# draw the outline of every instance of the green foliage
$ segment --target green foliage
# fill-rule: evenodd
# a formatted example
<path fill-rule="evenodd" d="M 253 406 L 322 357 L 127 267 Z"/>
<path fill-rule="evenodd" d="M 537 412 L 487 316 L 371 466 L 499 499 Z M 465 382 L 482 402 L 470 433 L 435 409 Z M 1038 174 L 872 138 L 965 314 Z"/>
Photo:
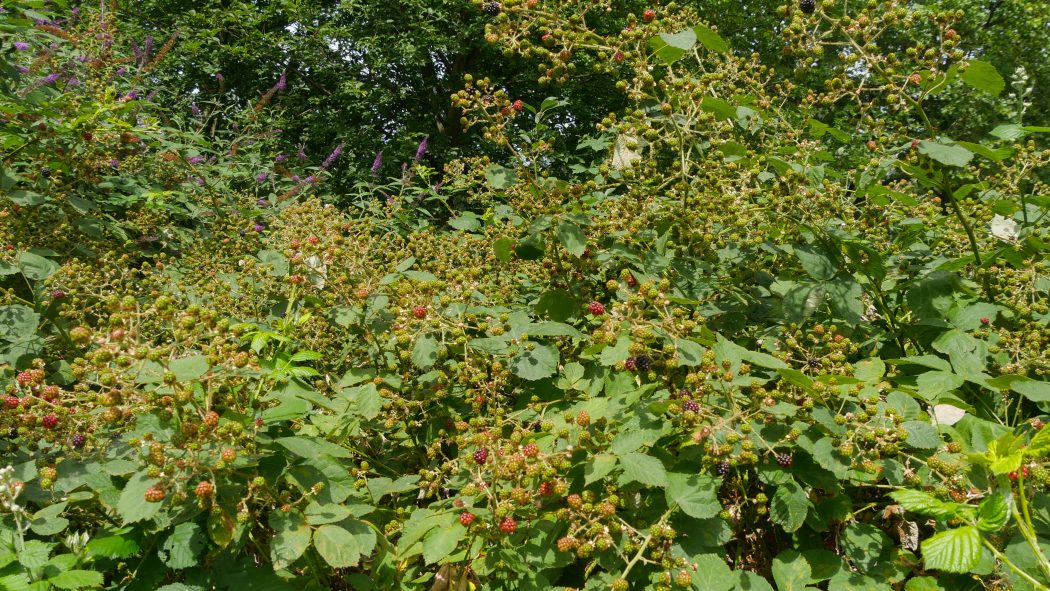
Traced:
<path fill-rule="evenodd" d="M 1032 62 L 1032 79 L 1003 66 L 1026 61 L 975 29 L 975 12 L 935 3 L 818 3 L 812 11 L 757 2 L 691 4 L 533 0 L 494 2 L 243 2 L 80 6 L 25 0 L 5 4 L 0 29 L 18 44 L 0 48 L 0 201 L 0 454 L 0 589 L 634 589 L 921 590 L 986 586 L 1050 589 L 1050 429 L 1050 288 L 1046 126 L 1046 103 L 1027 89 L 1046 69 Z M 1042 48 L 1013 5 L 1003 13 L 1021 46 Z"/>

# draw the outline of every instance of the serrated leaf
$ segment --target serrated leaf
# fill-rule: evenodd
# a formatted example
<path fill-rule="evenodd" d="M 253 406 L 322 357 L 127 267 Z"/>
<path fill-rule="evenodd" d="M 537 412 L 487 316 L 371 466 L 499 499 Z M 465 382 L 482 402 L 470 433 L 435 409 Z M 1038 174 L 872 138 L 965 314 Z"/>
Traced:
<path fill-rule="evenodd" d="M 770 504 L 770 517 L 773 522 L 778 524 L 788 532 L 793 532 L 798 530 L 804 522 L 809 512 L 810 502 L 804 490 L 793 480 L 788 480 L 777 487 Z"/>
<path fill-rule="evenodd" d="M 190 382 L 202 376 L 208 371 L 209 367 L 207 360 L 203 355 L 198 354 L 174 360 L 169 363 L 169 370 L 174 373 L 177 380 L 181 382 Z"/>
<path fill-rule="evenodd" d="M 514 250 L 514 241 L 508 238 L 501 238 L 493 241 L 493 250 L 498 260 L 504 262 L 508 262 L 513 258 Z"/>
<path fill-rule="evenodd" d="M 705 475 L 693 475 L 678 473 L 670 473 L 667 477 L 667 487 L 665 493 L 668 504 L 675 503 L 685 514 L 698 519 L 703 519 L 714 517 L 722 510 L 722 506 L 718 499 L 718 487 L 714 479 Z"/>
<path fill-rule="evenodd" d="M 924 562 L 925 568 L 957 573 L 967 573 L 977 564 L 981 557 L 980 534 L 977 528 L 973 526 L 965 526 L 948 530 L 939 533 L 921 543 L 921 550 Z"/>
<path fill-rule="evenodd" d="M 966 70 L 962 73 L 961 78 L 964 82 L 974 88 L 990 94 L 997 97 L 1005 87 L 1005 81 L 993 65 L 982 60 L 971 60 Z"/>
<path fill-rule="evenodd" d="M 919 146 L 919 152 L 928 156 L 936 161 L 949 166 L 964 167 L 971 161 L 974 155 L 972 152 L 958 145 L 948 145 L 926 140 L 922 140 Z"/>
<path fill-rule="evenodd" d="M 102 573 L 94 571 L 74 569 L 75 570 L 64 570 L 55 576 L 48 579 L 47 582 L 60 589 L 79 589 L 87 587 L 101 587 L 104 582 L 104 577 Z"/>
<path fill-rule="evenodd" d="M 649 43 L 650 47 L 653 51 L 655 56 L 665 63 L 669 65 L 682 58 L 687 51 L 691 50 L 697 41 L 697 33 L 692 29 L 686 29 L 676 33 L 661 33 L 651 39 Z"/>
<path fill-rule="evenodd" d="M 788 550 L 780 554 L 772 560 L 771 572 L 777 587 L 777 591 L 800 591 L 806 588 L 812 574 L 812 570 L 809 564 L 799 552 L 794 550 Z"/>
<path fill-rule="evenodd" d="M 140 551 L 140 547 L 136 541 L 118 536 L 107 536 L 109 537 L 95 538 L 90 540 L 86 547 L 87 555 L 92 557 L 115 558 L 127 558 L 135 555 Z"/>
<path fill-rule="evenodd" d="M 694 341 L 686 339 L 676 339 L 675 344 L 679 366 L 691 367 L 701 365 L 704 348 L 699 344 Z"/>
<path fill-rule="evenodd" d="M 122 491 L 118 501 L 116 509 L 125 524 L 141 521 L 153 517 L 160 510 L 162 503 L 145 501 L 145 494 L 148 489 L 156 484 L 157 480 L 149 478 L 144 470 L 133 475 Z"/>
<path fill-rule="evenodd" d="M 706 48 L 711 51 L 719 53 L 725 53 L 729 51 L 730 47 L 728 43 L 719 35 L 714 31 L 708 27 L 703 25 L 697 25 L 692 29 L 700 43 Z"/>
<path fill-rule="evenodd" d="M 161 547 L 161 556 L 163 561 L 169 568 L 178 570 L 196 566 L 198 555 L 204 547 L 204 537 L 198 524 L 191 522 L 178 524 Z"/>
<path fill-rule="evenodd" d="M 510 371 L 522 379 L 533 381 L 546 378 L 555 374 L 557 370 L 560 356 L 557 347 L 550 345 L 536 345 L 533 349 L 523 351 L 513 358 L 510 363 Z"/>
<path fill-rule="evenodd" d="M 617 464 L 617 457 L 611 454 L 603 453 L 594 455 L 584 468 L 585 485 L 589 485 L 592 483 L 600 480 L 609 474 Z"/>
<path fill-rule="evenodd" d="M 443 559 L 453 552 L 459 543 L 465 536 L 466 532 L 466 528 L 456 525 L 449 527 L 438 527 L 430 531 L 425 537 L 423 541 L 423 554 L 426 564 L 433 564 Z"/>
<path fill-rule="evenodd" d="M 934 449 L 938 447 L 942 444 L 942 440 L 935 426 L 925 421 L 906 421 L 901 426 L 907 431 L 908 435 L 904 442 L 909 446 L 920 449 Z"/>
<path fill-rule="evenodd" d="M 901 506 L 904 510 L 941 520 L 953 519 L 959 512 L 959 504 L 942 501 L 931 495 L 921 491 L 909 489 L 903 489 L 888 493 L 890 497 Z"/>
<path fill-rule="evenodd" d="M 504 190 L 509 188 L 515 184 L 517 180 L 516 173 L 514 169 L 504 167 L 498 164 L 490 164 L 485 170 L 486 179 L 491 186 L 498 190 Z"/>
<path fill-rule="evenodd" d="M 692 557 L 691 562 L 697 567 L 692 572 L 693 587 L 705 591 L 728 591 L 736 585 L 737 578 L 734 573 L 720 556 L 716 554 L 702 554 Z"/>
<path fill-rule="evenodd" d="M 437 339 L 430 335 L 422 335 L 415 340 L 411 354 L 412 363 L 417 367 L 421 369 L 427 369 L 433 366 L 437 362 L 438 343 Z"/>
<path fill-rule="evenodd" d="M 271 512 L 269 518 L 269 523 L 275 534 L 271 540 L 270 555 L 271 561 L 275 569 L 285 569 L 298 559 L 309 547 L 311 539 L 311 532 L 302 513 L 297 510 L 287 512 L 278 509 Z"/>
<path fill-rule="evenodd" d="M 668 477 L 662 462 L 656 458 L 642 453 L 632 452 L 623 455 L 618 459 L 623 470 L 623 483 L 636 482 L 651 486 L 664 487 L 668 486 Z"/>
<path fill-rule="evenodd" d="M 586 250 L 587 242 L 586 236 L 583 232 L 575 223 L 564 221 L 557 225 L 556 233 L 559 240 L 570 254 L 577 258 L 581 257 Z"/>
<path fill-rule="evenodd" d="M 314 546 L 323 559 L 333 568 L 349 568 L 357 565 L 362 554 L 358 542 L 352 533 L 343 528 L 336 525 L 326 524 L 317 528 L 313 535 L 313 542 Z"/>
<path fill-rule="evenodd" d="M 878 528 L 870 524 L 854 522 L 845 527 L 841 540 L 843 551 L 852 563 L 859 568 L 861 572 L 867 572 L 872 570 L 885 559 L 893 545 L 889 538 Z"/>
<path fill-rule="evenodd" d="M 978 530 L 984 533 L 989 534 L 997 532 L 1006 524 L 1010 517 L 1011 511 L 1010 505 L 1005 496 L 1001 493 L 995 493 L 982 501 L 977 510 L 977 522 L 976 526 Z"/>

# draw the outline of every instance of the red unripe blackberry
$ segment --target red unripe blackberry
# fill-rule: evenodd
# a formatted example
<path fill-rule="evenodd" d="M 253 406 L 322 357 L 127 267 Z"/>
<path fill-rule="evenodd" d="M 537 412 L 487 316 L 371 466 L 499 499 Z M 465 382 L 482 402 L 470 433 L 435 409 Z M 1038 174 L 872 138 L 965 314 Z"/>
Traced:
<path fill-rule="evenodd" d="M 464 512 L 459 515 L 459 523 L 465 527 L 469 527 L 475 520 L 475 515 L 469 512 Z"/>
<path fill-rule="evenodd" d="M 646 9 L 643 14 L 643 20 L 646 22 L 650 22 L 655 19 L 656 15 L 655 11 L 652 9 Z"/>
<path fill-rule="evenodd" d="M 18 397 L 12 396 L 7 396 L 5 399 L 5 406 L 10 409 L 14 409 L 18 407 L 21 401 Z"/>
<path fill-rule="evenodd" d="M 41 421 L 43 426 L 48 429 L 52 429 L 56 427 L 59 421 L 58 417 L 52 414 L 48 414 L 43 417 Z"/>
<path fill-rule="evenodd" d="M 625 369 L 629 371 L 633 371 L 637 368 L 635 359 L 632 357 L 625 360 L 624 365 Z"/>
<path fill-rule="evenodd" d="M 482 465 L 486 463 L 488 456 L 488 451 L 486 448 L 482 448 L 475 451 L 473 455 L 473 461 L 479 465 Z"/>
<path fill-rule="evenodd" d="M 516 530 L 516 522 L 513 517 L 509 517 L 509 516 L 500 521 L 499 527 L 504 533 L 508 534 L 513 534 Z"/>
<path fill-rule="evenodd" d="M 524 108 L 524 104 L 522 100 L 518 99 L 519 100 L 515 100 L 512 106 L 515 111 L 520 111 Z"/>
<path fill-rule="evenodd" d="M 580 411 L 576 418 L 576 422 L 578 426 L 583 427 L 587 427 L 590 423 L 590 417 L 588 411 Z"/>
<path fill-rule="evenodd" d="M 534 443 L 527 443 L 524 447 L 522 452 L 524 456 L 529 458 L 533 458 L 537 456 L 539 452 L 539 447 Z"/>
<path fill-rule="evenodd" d="M 421 306 L 415 306 L 412 311 L 414 317 L 418 319 L 422 319 L 426 317 L 427 313 L 427 307 L 419 305 Z"/>
<path fill-rule="evenodd" d="M 550 482 L 544 482 L 539 485 L 538 492 L 539 496 L 548 496 L 553 493 L 553 488 Z"/>
<path fill-rule="evenodd" d="M 616 62 L 623 62 L 625 58 L 625 56 L 624 52 L 617 50 L 613 55 L 613 60 Z"/>
<path fill-rule="evenodd" d="M 217 412 L 213 411 L 208 411 L 205 415 L 203 419 L 204 424 L 211 428 L 217 427 L 220 418 Z"/>
<path fill-rule="evenodd" d="M 553 35 L 548 32 L 541 37 L 541 41 L 548 47 L 555 45 L 555 39 Z"/>
<path fill-rule="evenodd" d="M 792 465 L 793 461 L 791 454 L 787 453 L 781 453 L 776 456 L 776 460 L 779 465 L 783 467 L 789 467 Z"/>
<path fill-rule="evenodd" d="M 582 498 L 577 494 L 571 494 L 566 500 L 569 506 L 575 509 L 579 509 L 582 505 Z"/>
<path fill-rule="evenodd" d="M 151 503 L 160 502 L 164 500 L 165 496 L 164 490 L 159 487 L 154 486 L 149 488 L 145 493 L 144 497 L 146 501 Z"/>
<path fill-rule="evenodd" d="M 983 325 L 989 325 L 991 320 L 987 317 L 981 317 L 979 322 Z"/>
<path fill-rule="evenodd" d="M 593 301 L 588 304 L 588 309 L 589 313 L 596 316 L 605 314 L 605 307 L 601 302 Z"/>
<path fill-rule="evenodd" d="M 214 485 L 209 481 L 203 481 L 198 483 L 195 489 L 195 493 L 197 497 L 204 498 L 211 496 L 214 492 Z"/>
<path fill-rule="evenodd" d="M 557 542 L 557 547 L 559 551 L 564 552 L 568 552 L 574 550 L 578 545 L 578 540 L 571 536 L 567 536 L 560 538 Z"/>
<path fill-rule="evenodd" d="M 227 463 L 231 463 L 236 460 L 237 456 L 237 452 L 231 448 L 225 448 L 220 452 L 221 459 Z"/>

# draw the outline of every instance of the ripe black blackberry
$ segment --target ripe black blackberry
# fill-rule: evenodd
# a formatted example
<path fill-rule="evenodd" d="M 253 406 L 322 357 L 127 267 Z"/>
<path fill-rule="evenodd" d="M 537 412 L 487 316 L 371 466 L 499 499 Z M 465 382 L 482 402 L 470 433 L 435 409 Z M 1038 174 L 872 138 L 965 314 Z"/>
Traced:
<path fill-rule="evenodd" d="M 646 355 L 640 355 L 635 358 L 635 365 L 639 371 L 648 371 L 652 365 L 652 361 L 650 357 Z"/>
<path fill-rule="evenodd" d="M 483 4 L 483 10 L 487 15 L 492 16 L 496 16 L 500 14 L 501 10 L 501 6 L 499 2 L 493 1 L 488 1 Z"/>
<path fill-rule="evenodd" d="M 716 468 L 717 475 L 723 476 L 727 475 L 730 471 L 731 467 L 729 461 L 721 461 Z"/>
<path fill-rule="evenodd" d="M 814 13 L 816 8 L 816 0 L 800 0 L 799 6 L 802 12 L 808 15 Z"/>
<path fill-rule="evenodd" d="M 77 433 L 72 436 L 71 440 L 71 444 L 74 448 L 78 449 L 84 446 L 86 442 L 86 436 L 80 433 Z"/>
<path fill-rule="evenodd" d="M 781 453 L 776 456 L 776 460 L 778 464 L 782 467 L 791 467 L 793 460 L 791 454 L 787 453 Z"/>
<path fill-rule="evenodd" d="M 698 403 L 695 401 L 690 399 L 683 402 L 682 405 L 682 410 L 685 412 L 699 412 L 700 408 Z"/>

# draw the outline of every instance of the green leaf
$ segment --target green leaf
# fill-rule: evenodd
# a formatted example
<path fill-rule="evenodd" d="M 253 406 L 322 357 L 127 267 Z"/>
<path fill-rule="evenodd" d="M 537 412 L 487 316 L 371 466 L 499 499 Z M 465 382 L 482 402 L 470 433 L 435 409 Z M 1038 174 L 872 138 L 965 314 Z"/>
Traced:
<path fill-rule="evenodd" d="M 438 342 L 433 336 L 428 334 L 416 338 L 411 354 L 411 359 L 414 365 L 421 369 L 427 369 L 433 366 L 437 362 Z"/>
<path fill-rule="evenodd" d="M 583 232 L 575 223 L 564 221 L 557 225 L 556 233 L 559 240 L 570 254 L 577 258 L 581 257 L 586 250 L 587 244 L 587 239 Z"/>
<path fill-rule="evenodd" d="M 981 557 L 980 534 L 976 526 L 965 526 L 941 532 L 922 542 L 921 551 L 926 568 L 958 573 L 967 573 L 977 564 Z"/>
<path fill-rule="evenodd" d="M 516 171 L 513 169 L 504 167 L 498 164 L 490 164 L 485 170 L 486 179 L 491 186 L 498 190 L 504 190 L 509 188 L 517 182 Z"/>
<path fill-rule="evenodd" d="M 911 512 L 941 520 L 948 520 L 954 518 L 959 512 L 959 504 L 942 501 L 927 493 L 911 489 L 903 489 L 888 493 L 890 497 L 904 509 Z"/>
<path fill-rule="evenodd" d="M 863 572 L 871 571 L 881 562 L 883 562 L 893 545 L 885 533 L 875 526 L 868 524 L 853 522 L 846 527 L 841 539 L 843 551 L 850 561 Z"/>
<path fill-rule="evenodd" d="M 600 363 L 605 366 L 612 366 L 624 361 L 630 357 L 629 348 L 631 344 L 631 339 L 626 335 L 620 335 L 614 345 L 605 347 L 601 352 L 599 359 Z"/>
<path fill-rule="evenodd" d="M 543 379 L 554 375 L 557 371 L 560 355 L 557 347 L 553 345 L 537 344 L 533 349 L 523 351 L 513 358 L 510 363 L 510 370 L 517 376 L 523 379 L 533 381 Z"/>
<path fill-rule="evenodd" d="M 818 281 L 826 281 L 833 278 L 837 272 L 837 268 L 831 259 L 815 248 L 810 246 L 795 247 L 794 251 L 806 273 L 812 278 Z"/>
<path fill-rule="evenodd" d="M 738 570 L 734 572 L 738 575 L 738 580 L 736 586 L 736 591 L 774 591 L 773 588 L 766 579 L 754 572 L 742 570 Z"/>
<path fill-rule="evenodd" d="M 997 532 L 1006 524 L 1010 517 L 1011 511 L 1010 505 L 1005 496 L 1001 493 L 995 493 L 982 501 L 978 508 L 977 513 L 978 520 L 976 526 L 982 533 L 989 534 Z"/>
<path fill-rule="evenodd" d="M 876 383 L 884 377 L 886 370 L 886 365 L 880 358 L 876 357 L 868 359 L 862 360 L 854 364 L 854 377 L 866 383 Z"/>
<path fill-rule="evenodd" d="M 179 524 L 161 547 L 160 555 L 163 561 L 169 568 L 178 570 L 192 567 L 197 565 L 197 556 L 205 546 L 203 533 L 196 523 L 189 522 Z"/>
<path fill-rule="evenodd" d="M 676 339 L 675 344 L 679 365 L 689 367 L 701 365 L 704 348 L 699 344 L 694 341 L 686 339 Z"/>
<path fill-rule="evenodd" d="M 423 556 L 426 564 L 433 564 L 445 558 L 454 551 L 458 544 L 465 536 L 467 529 L 458 525 L 453 525 L 450 527 L 439 527 L 432 530 L 426 535 L 423 541 Z"/>
<path fill-rule="evenodd" d="M 1050 401 L 1050 382 L 1037 381 L 1026 378 L 1011 382 L 1009 387 L 1013 391 L 1023 396 L 1033 402 L 1045 402 Z"/>
<path fill-rule="evenodd" d="M 1035 435 L 1025 450 L 1025 455 L 1032 457 L 1044 457 L 1050 450 L 1050 429 L 1044 427 L 1039 431 Z"/>
<path fill-rule="evenodd" d="M 282 253 L 272 250 L 260 250 L 257 257 L 263 267 L 267 269 L 267 273 L 273 277 L 284 277 L 288 275 L 290 270 L 290 265 L 288 260 Z"/>
<path fill-rule="evenodd" d="M 729 591 L 736 586 L 737 578 L 724 560 L 718 554 L 701 554 L 692 557 L 691 561 L 697 568 L 691 572 L 694 588 L 705 591 Z"/>
<path fill-rule="evenodd" d="M 31 307 L 16 304 L 14 305 L 0 306 L 0 338 L 7 340 L 14 340 L 36 333 L 39 324 L 40 316 Z"/>
<path fill-rule="evenodd" d="M 920 449 L 935 449 L 941 445 L 942 441 L 936 427 L 925 421 L 906 421 L 901 426 L 907 431 L 908 436 L 905 442 L 909 446 Z"/>
<path fill-rule="evenodd" d="M 939 371 L 931 371 L 919 375 L 917 379 L 917 386 L 919 395 L 929 401 L 935 400 L 939 395 L 951 392 L 963 386 L 965 379 L 951 372 Z"/>
<path fill-rule="evenodd" d="M 353 456 L 347 449 L 323 439 L 301 435 L 278 438 L 273 441 L 301 458 L 312 460 L 320 456 L 330 456 L 334 458 L 349 458 Z"/>
<path fill-rule="evenodd" d="M 961 78 L 965 83 L 978 90 L 997 96 L 1002 92 L 1005 87 L 1005 81 L 993 65 L 982 60 L 971 60 L 966 70 L 962 73 Z"/>
<path fill-rule="evenodd" d="M 203 355 L 198 354 L 174 360 L 169 363 L 169 370 L 175 374 L 176 379 L 180 382 L 190 382 L 204 375 L 209 370 L 209 365 L 206 359 Z"/>
<path fill-rule="evenodd" d="M 594 482 L 599 481 L 610 473 L 617 463 L 617 458 L 613 454 L 601 453 L 593 456 L 589 462 L 584 467 L 585 485 L 589 485 Z"/>
<path fill-rule="evenodd" d="M 228 515 L 224 509 L 218 508 L 214 508 L 208 513 L 207 524 L 207 530 L 210 538 L 218 547 L 223 548 L 227 547 L 233 540 L 236 527 L 234 520 Z"/>
<path fill-rule="evenodd" d="M 45 280 L 59 269 L 59 265 L 50 260 L 32 252 L 20 252 L 17 256 L 17 261 L 22 272 L 27 278 L 35 280 Z"/>
<path fill-rule="evenodd" d="M 544 292 L 537 301 L 535 308 L 536 315 L 541 316 L 545 315 L 552 320 L 559 322 L 563 322 L 573 317 L 579 311 L 580 305 L 578 301 L 574 295 L 568 291 L 563 289 L 552 289 Z"/>
<path fill-rule="evenodd" d="M 864 312 L 862 300 L 863 296 L 863 289 L 860 284 L 850 277 L 840 277 L 825 284 L 829 302 L 836 315 L 844 320 L 852 326 L 859 324 Z"/>
<path fill-rule="evenodd" d="M 317 528 L 313 535 L 313 543 L 318 553 L 332 568 L 349 568 L 357 565 L 361 556 L 361 550 L 357 540 L 352 533 L 341 527 L 335 525 L 327 524 Z"/>
<path fill-rule="evenodd" d="M 928 156 L 934 160 L 943 164 L 951 166 L 962 167 L 966 166 L 974 156 L 974 153 L 958 145 L 948 145 L 926 140 L 922 140 L 919 146 L 919 152 Z"/>
<path fill-rule="evenodd" d="M 269 518 L 269 523 L 275 534 L 271 540 L 270 555 L 271 561 L 275 569 L 285 569 L 298 559 L 309 547 L 311 539 L 311 532 L 302 513 L 297 510 L 285 511 L 278 509 L 271 512 Z"/>
<path fill-rule="evenodd" d="M 650 40 L 649 44 L 655 55 L 666 64 L 670 65 L 684 56 L 686 52 L 692 49 L 696 44 L 698 37 L 696 32 L 692 29 L 686 29 L 676 33 L 661 33 Z"/>
<path fill-rule="evenodd" d="M 634 452 L 625 454 L 618 459 L 623 470 L 624 476 L 623 483 L 636 482 L 651 486 L 664 487 L 668 486 L 668 477 L 662 462 L 657 458 L 641 453 Z"/>
<path fill-rule="evenodd" d="M 947 591 L 947 588 L 941 585 L 936 578 L 927 576 L 913 578 L 908 580 L 903 591 Z"/>
<path fill-rule="evenodd" d="M 668 504 L 676 504 L 685 514 L 698 519 L 704 519 L 716 516 L 722 510 L 722 506 L 718 499 L 718 483 L 711 477 L 704 475 L 693 475 L 678 473 L 669 473 L 667 477 L 667 486 L 665 493 Z"/>
<path fill-rule="evenodd" d="M 777 487 L 770 504 L 770 517 L 773 522 L 779 524 L 788 532 L 797 531 L 803 524 L 809 512 L 810 502 L 804 490 L 793 480 L 788 480 Z"/>
<path fill-rule="evenodd" d="M 100 557 L 105 558 L 127 558 L 135 555 L 140 552 L 140 548 L 137 542 L 131 539 L 127 539 L 117 535 L 91 539 L 86 546 L 86 551 L 88 556 L 96 558 Z"/>
<path fill-rule="evenodd" d="M 534 239 L 528 239 L 519 243 L 515 246 L 514 251 L 518 258 L 525 260 L 538 260 L 542 258 L 544 254 L 544 247 L 542 243 Z"/>
<path fill-rule="evenodd" d="M 498 260 L 504 262 L 508 262 L 513 258 L 514 248 L 514 241 L 509 238 L 501 238 L 494 241 L 493 246 L 493 250 Z"/>
<path fill-rule="evenodd" d="M 812 574 L 812 570 L 809 564 L 797 550 L 786 550 L 773 559 L 771 570 L 778 591 L 800 591 L 806 587 Z"/>
<path fill-rule="evenodd" d="M 34 514 L 30 523 L 30 527 L 35 534 L 43 536 L 50 536 L 58 534 L 68 526 L 69 520 L 59 516 L 66 508 L 68 503 L 62 502 L 45 507 Z"/>
<path fill-rule="evenodd" d="M 716 32 L 704 25 L 697 25 L 692 29 L 700 43 L 709 50 L 718 53 L 725 53 L 729 51 L 730 47 L 728 43 L 719 35 Z"/>
<path fill-rule="evenodd" d="M 60 589 L 79 589 L 87 587 L 101 587 L 104 582 L 104 577 L 102 573 L 94 571 L 73 569 L 75 570 L 66 570 L 61 572 L 55 576 L 48 579 L 47 582 Z"/>
<path fill-rule="evenodd" d="M 125 524 L 141 521 L 153 517 L 160 510 L 162 503 L 144 501 L 145 494 L 148 489 L 156 484 L 157 480 L 148 477 L 146 471 L 142 471 L 135 474 L 124 487 L 119 498 L 116 509 Z"/>

